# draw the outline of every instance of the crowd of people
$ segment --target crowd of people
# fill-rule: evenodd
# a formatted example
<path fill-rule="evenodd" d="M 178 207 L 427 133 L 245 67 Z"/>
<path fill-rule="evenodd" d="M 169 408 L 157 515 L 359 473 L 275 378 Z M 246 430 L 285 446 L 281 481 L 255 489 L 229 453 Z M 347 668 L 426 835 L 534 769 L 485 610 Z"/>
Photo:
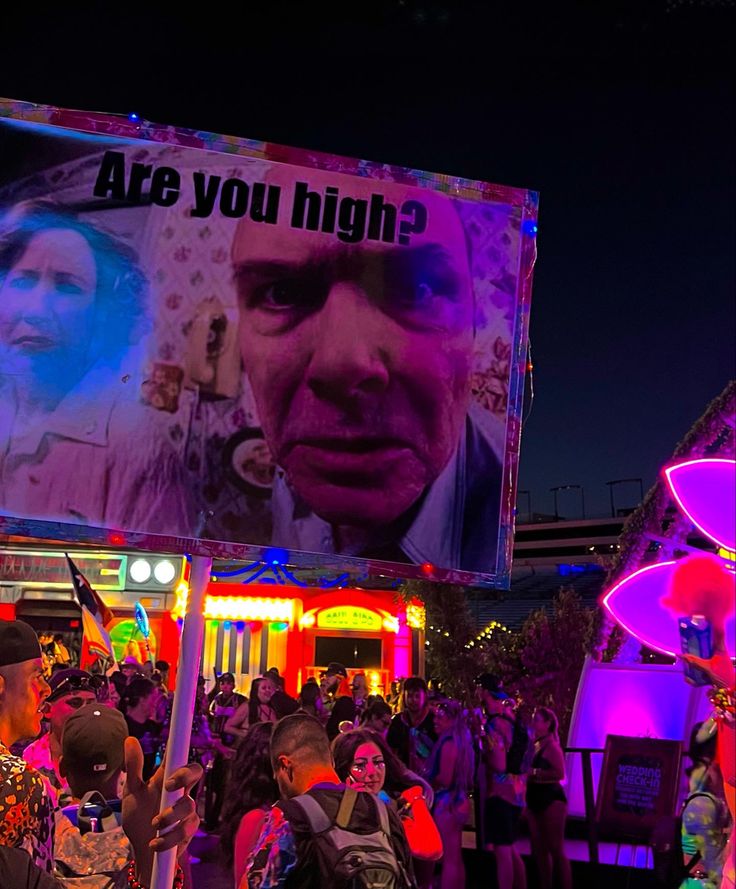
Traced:
<path fill-rule="evenodd" d="M 289 696 L 276 667 L 251 682 L 248 698 L 237 691 L 233 674 L 221 673 L 210 690 L 200 676 L 192 724 L 190 765 L 178 777 L 190 789 L 189 805 L 171 841 L 185 846 L 201 813 L 209 830 L 216 833 L 236 888 L 281 886 L 286 873 L 303 873 L 309 886 L 312 874 L 391 874 L 395 886 L 446 889 L 465 885 L 461 832 L 474 818 L 485 848 L 493 852 L 500 889 L 525 887 L 524 867 L 515 845 L 520 817 L 525 807 L 542 887 L 571 886 L 562 840 L 565 820 L 564 764 L 553 711 L 538 709 L 528 729 L 517 717 L 514 700 L 489 673 L 478 677 L 474 696 L 459 702 L 430 689 L 422 677 L 411 677 L 382 694 L 371 693 L 366 675 L 333 661 L 318 678 L 307 679 L 297 698 Z M 44 652 L 30 626 L 3 621 L 3 633 L 20 639 L 0 659 L 0 771 L 2 775 L 0 846 L 25 850 L 40 874 L 73 886 L 75 877 L 100 875 L 99 886 L 145 885 L 151 856 L 125 816 L 130 787 L 159 789 L 174 695 L 168 690 L 168 664 L 126 657 L 110 675 L 86 672 Z M 24 715 L 18 715 L 11 686 L 20 667 Z M 353 858 L 340 853 L 341 844 L 327 840 L 333 827 L 343 831 L 340 842 L 353 850 Z M 181 885 L 191 885 L 186 855 L 181 856 Z M 17 886 L 57 885 L 28 877 Z M 4 859 L 1 867 L 18 869 L 18 862 Z M 149 824 L 148 844 L 157 834 Z"/>
<path fill-rule="evenodd" d="M 195 802 L 190 793 L 202 778 L 202 767 L 194 762 L 175 771 L 167 780 L 166 790 L 184 790 L 174 804 L 159 812 L 164 776 L 163 767 L 144 778 L 144 749 L 131 732 L 126 716 L 116 708 L 112 680 L 59 664 L 47 682 L 42 648 L 33 629 L 22 621 L 1 620 L 0 625 L 0 886 L 15 889 L 58 889 L 75 886 L 95 887 L 150 886 L 154 852 L 177 847 L 182 854 L 200 824 Z M 179 864 L 174 885 L 182 888 L 186 876 Z M 134 673 L 129 682 L 130 687 L 137 680 Z"/>
<path fill-rule="evenodd" d="M 358 672 L 349 679 L 346 667 L 333 661 L 317 680 L 310 677 L 295 700 L 286 694 L 276 669 L 253 682 L 249 700 L 239 699 L 229 673 L 222 676 L 209 708 L 225 745 L 236 739 L 234 753 L 224 762 L 225 790 L 216 812 L 222 812 L 219 827 L 222 849 L 236 888 L 280 886 L 285 873 L 340 869 L 332 853 L 321 848 L 321 831 L 334 820 L 348 789 L 368 792 L 396 816 L 386 833 L 395 839 L 393 853 L 399 873 L 405 866 L 407 885 L 451 889 L 465 885 L 466 877 L 462 851 L 462 830 L 474 821 L 484 850 L 493 853 L 499 889 L 523 889 L 526 885 L 525 869 L 516 845 L 522 813 L 526 813 L 540 888 L 572 886 L 570 866 L 563 849 L 567 805 L 564 790 L 564 762 L 554 711 L 539 707 L 528 724 L 518 716 L 517 703 L 492 674 L 482 674 L 465 702 L 446 697 L 419 677 L 409 677 L 387 695 L 370 694 L 365 674 Z M 343 823 L 364 839 L 376 828 L 376 812 L 361 803 Z M 316 799 L 326 819 L 321 829 L 304 800 L 306 794 Z"/>
<path fill-rule="evenodd" d="M 163 839 L 156 834 L 168 820 L 155 821 L 173 700 L 165 661 L 142 663 L 128 655 L 110 675 L 86 672 L 61 659 L 49 667 L 33 630 L 18 620 L 0 623 L 0 887 L 146 887 L 151 870 L 151 844 L 186 847 L 202 816 L 211 833 L 219 835 L 219 847 L 236 889 L 266 889 L 286 886 L 379 885 L 448 889 L 466 885 L 462 831 L 472 824 L 500 889 L 526 889 L 526 869 L 517 845 L 520 825 L 526 819 L 539 889 L 572 889 L 572 876 L 564 845 L 566 817 L 565 762 L 554 711 L 543 706 L 528 715 L 494 675 L 482 673 L 464 701 L 451 699 L 416 675 L 394 685 L 386 696 L 370 692 L 367 677 L 333 661 L 317 679 L 307 679 L 296 699 L 288 694 L 276 667 L 253 681 L 247 697 L 237 691 L 233 674 L 220 673 L 210 691 L 200 675 L 192 723 L 190 765 L 176 773 L 176 782 L 190 791 L 166 816 L 175 829 Z M 696 804 L 685 810 L 684 829 L 693 836 L 727 810 L 719 797 L 713 760 L 714 728 L 707 722 L 694 730 L 691 746 L 690 788 Z M 712 841 L 699 851 L 712 872 L 724 843 Z M 177 886 L 192 886 L 187 855 L 182 853 Z"/>

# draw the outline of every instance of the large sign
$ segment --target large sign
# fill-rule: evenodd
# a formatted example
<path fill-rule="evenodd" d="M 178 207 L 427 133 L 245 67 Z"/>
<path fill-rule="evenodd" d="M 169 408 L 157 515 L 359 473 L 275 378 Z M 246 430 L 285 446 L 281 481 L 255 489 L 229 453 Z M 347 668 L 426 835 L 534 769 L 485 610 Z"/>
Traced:
<path fill-rule="evenodd" d="M 352 559 L 405 563 L 404 573 L 463 571 L 504 585 L 509 574 L 537 201 L 534 192 L 103 116 L 0 101 L 0 516 L 55 525 L 46 535 L 85 537 L 73 525 L 139 534 L 135 544 L 165 552 L 184 548 L 235 557 L 239 544 Z M 32 526 L 4 522 L 0 528 L 20 533 Z M 181 538 L 218 541 L 204 548 Z"/>
<path fill-rule="evenodd" d="M 68 589 L 72 587 L 71 575 L 65 555 L 53 552 L 27 551 L 1 551 L 0 556 L 0 585 L 5 584 L 21 585 L 25 587 L 58 588 Z M 100 554 L 91 557 L 72 553 L 74 562 L 96 590 L 121 590 L 125 588 L 127 555 Z"/>
<path fill-rule="evenodd" d="M 354 631 L 381 631 L 383 627 L 383 617 L 375 611 L 359 607 L 346 605 L 320 610 L 317 615 L 317 627 L 323 629 L 342 629 Z"/>
<path fill-rule="evenodd" d="M 660 818 L 674 814 L 678 796 L 680 771 L 681 745 L 679 741 L 609 735 L 607 739 L 598 795 L 598 820 L 601 833 L 614 836 L 623 842 L 638 839 L 648 843 L 654 826 Z"/>

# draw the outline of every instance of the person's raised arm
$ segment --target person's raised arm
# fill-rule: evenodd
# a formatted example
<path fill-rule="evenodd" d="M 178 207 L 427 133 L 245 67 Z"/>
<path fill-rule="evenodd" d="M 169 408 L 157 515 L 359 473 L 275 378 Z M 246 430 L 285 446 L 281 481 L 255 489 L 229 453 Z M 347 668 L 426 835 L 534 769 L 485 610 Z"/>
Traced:
<path fill-rule="evenodd" d="M 174 771 L 167 781 L 166 790 L 183 789 L 184 795 L 159 815 L 159 810 L 164 779 L 164 764 L 160 766 L 148 782 L 142 781 L 143 754 L 139 741 L 131 736 L 125 740 L 126 779 L 122 800 L 122 825 L 133 849 L 136 879 L 145 887 L 150 885 L 154 853 L 177 847 L 179 856 L 186 848 L 199 824 L 195 802 L 188 794 L 201 778 L 203 773 L 202 767 L 195 762 Z"/>

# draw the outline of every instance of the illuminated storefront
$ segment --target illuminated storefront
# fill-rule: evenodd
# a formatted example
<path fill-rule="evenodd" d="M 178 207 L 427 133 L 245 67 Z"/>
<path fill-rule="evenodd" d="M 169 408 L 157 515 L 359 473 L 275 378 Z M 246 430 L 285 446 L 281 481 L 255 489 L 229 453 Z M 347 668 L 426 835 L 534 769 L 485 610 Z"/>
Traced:
<path fill-rule="evenodd" d="M 394 679 L 423 672 L 424 649 L 424 608 L 418 603 L 407 605 L 396 600 L 393 592 L 348 589 L 326 590 L 285 585 L 228 583 L 214 578 L 208 588 L 205 600 L 205 634 L 201 671 L 209 680 L 217 673 L 227 671 L 235 675 L 237 688 L 247 693 L 253 679 L 275 666 L 285 678 L 286 690 L 294 695 L 309 676 L 318 676 L 330 661 L 342 662 L 350 673 L 365 672 L 371 689 L 385 694 Z M 170 618 L 178 623 L 184 615 L 188 586 L 182 581 L 177 592 L 177 600 Z"/>
<path fill-rule="evenodd" d="M 251 681 L 273 666 L 285 677 L 287 691 L 295 695 L 308 676 L 318 676 L 331 660 L 345 664 L 349 674 L 365 671 L 371 691 L 387 692 L 393 679 L 424 673 L 424 610 L 420 603 L 405 604 L 390 590 L 324 589 L 301 585 L 232 581 L 225 577 L 212 577 L 205 601 L 205 630 L 201 671 L 210 684 L 217 672 L 233 672 L 238 690 L 248 693 Z M 135 553 L 103 553 L 88 551 L 68 551 L 71 558 L 116 615 L 108 628 L 118 660 L 129 654 L 143 660 L 147 654 L 144 640 L 134 620 L 134 605 L 139 600 L 149 614 L 151 657 L 168 661 L 172 666 L 171 684 L 175 683 L 181 624 L 186 607 L 188 566 L 185 560 L 170 556 Z M 81 643 L 80 610 L 74 598 L 64 550 L 0 549 L 0 618 L 26 620 L 39 632 L 61 632 L 73 649 Z"/>

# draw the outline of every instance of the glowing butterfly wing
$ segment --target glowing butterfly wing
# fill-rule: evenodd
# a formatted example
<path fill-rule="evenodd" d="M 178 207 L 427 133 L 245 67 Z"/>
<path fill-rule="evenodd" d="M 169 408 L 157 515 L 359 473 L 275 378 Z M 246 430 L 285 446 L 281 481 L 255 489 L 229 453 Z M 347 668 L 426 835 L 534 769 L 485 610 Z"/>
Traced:
<path fill-rule="evenodd" d="M 678 623 L 669 610 L 660 603 L 669 591 L 675 561 L 668 561 L 643 568 L 627 576 L 602 596 L 601 603 L 622 627 L 651 649 L 673 656 L 681 651 Z M 726 621 L 726 638 L 730 656 L 736 656 L 736 623 L 733 615 Z"/>
<path fill-rule="evenodd" d="M 669 488 L 680 509 L 702 533 L 722 547 L 731 551 L 736 550 L 736 461 L 717 458 L 705 458 L 687 461 L 667 467 L 664 472 Z"/>

